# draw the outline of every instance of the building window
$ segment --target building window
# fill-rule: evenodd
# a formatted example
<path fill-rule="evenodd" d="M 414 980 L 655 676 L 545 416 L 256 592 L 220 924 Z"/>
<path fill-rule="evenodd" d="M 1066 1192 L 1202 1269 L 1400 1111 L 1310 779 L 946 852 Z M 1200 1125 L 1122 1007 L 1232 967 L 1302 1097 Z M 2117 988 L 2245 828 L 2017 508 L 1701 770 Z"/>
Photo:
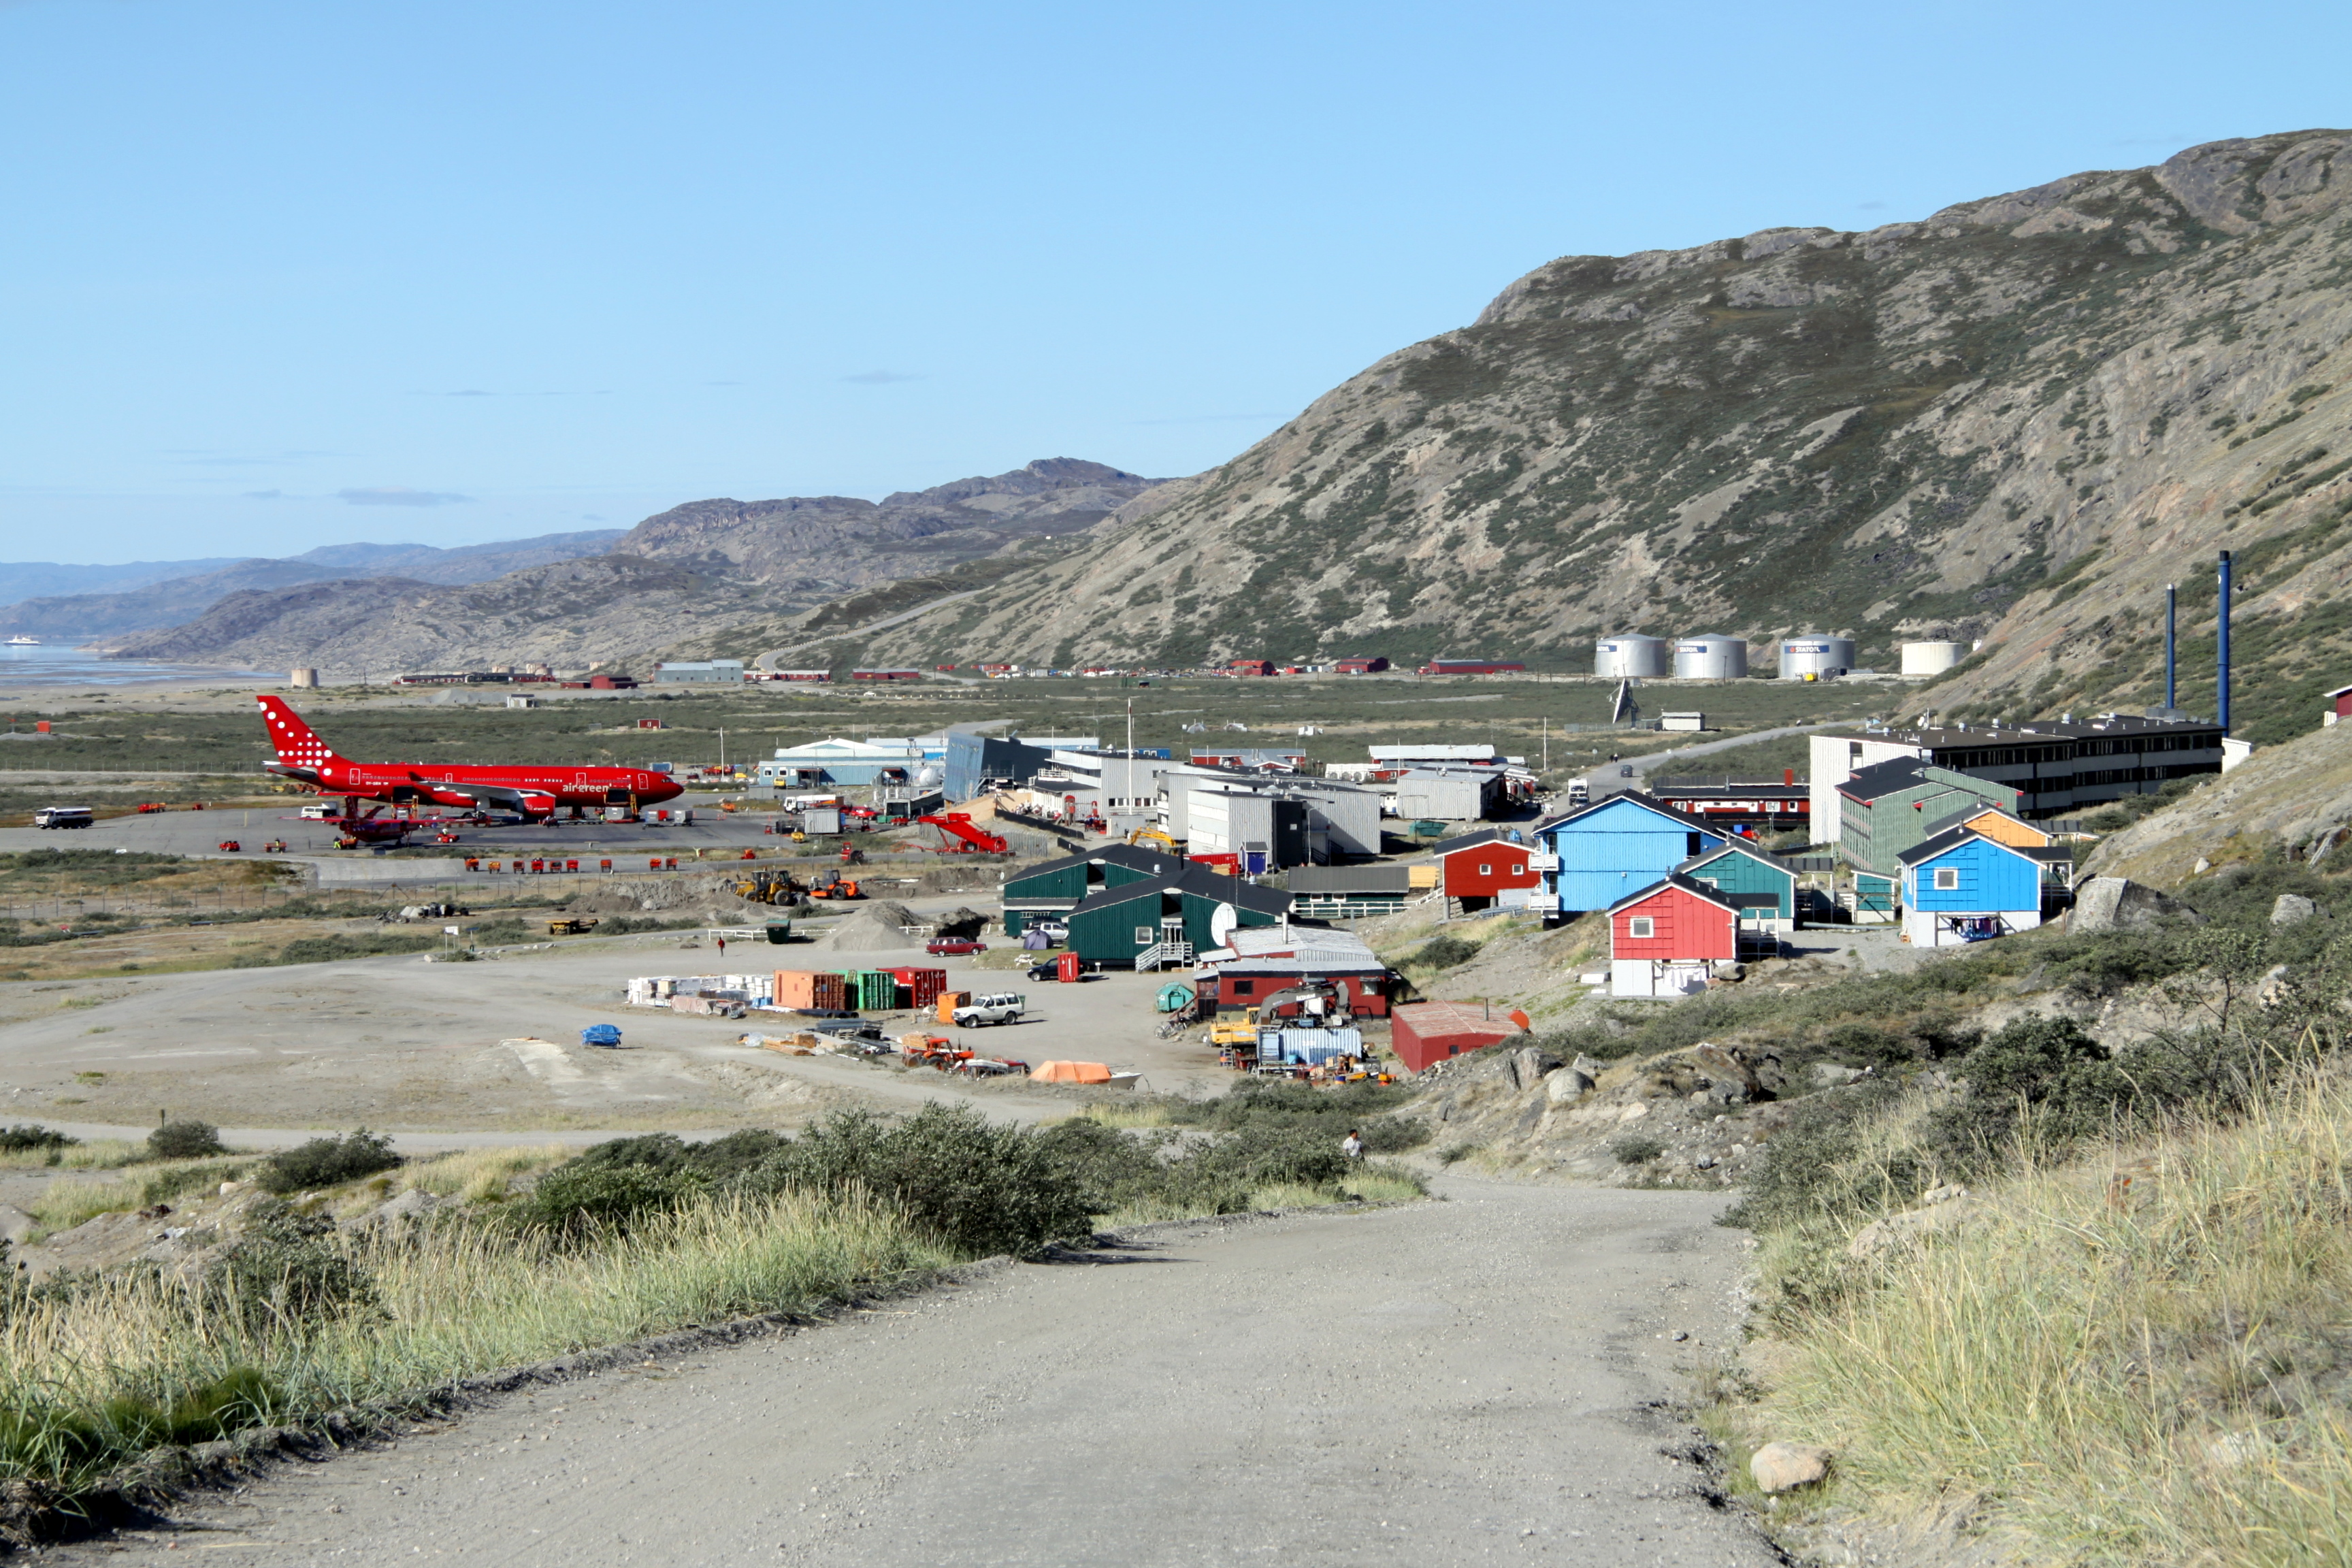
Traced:
<path fill-rule="evenodd" d="M 1629 936 L 1633 939 L 1652 939 L 1654 935 L 1654 922 L 1653 917 L 1632 917 L 1629 921 Z"/>
<path fill-rule="evenodd" d="M 1494 873 L 1491 864 L 1486 864 L 1482 863 L 1479 867 L 1479 876 L 1490 876 Z"/>
<path fill-rule="evenodd" d="M 1938 868 L 1934 870 L 1933 889 L 1939 891 L 1957 891 L 1959 885 L 1959 871 L 1954 868 Z"/>
<path fill-rule="evenodd" d="M 1134 928 L 1134 940 L 1138 944 L 1147 946 L 1155 944 L 1160 937 L 1156 928 L 1147 926 Z"/>
<path fill-rule="evenodd" d="M 1254 994 L 1255 989 L 1255 982 L 1250 980 L 1237 980 L 1233 983 L 1233 990 L 1235 996 L 1243 996 Z"/>

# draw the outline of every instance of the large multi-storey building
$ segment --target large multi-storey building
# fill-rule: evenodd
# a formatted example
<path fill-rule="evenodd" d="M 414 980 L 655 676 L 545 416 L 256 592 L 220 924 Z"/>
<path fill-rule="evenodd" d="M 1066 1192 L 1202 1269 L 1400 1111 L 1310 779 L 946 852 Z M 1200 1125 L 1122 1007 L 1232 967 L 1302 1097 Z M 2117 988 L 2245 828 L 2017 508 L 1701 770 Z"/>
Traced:
<path fill-rule="evenodd" d="M 1858 772 L 1878 763 L 1906 759 L 2006 785 L 2018 793 L 2017 815 L 2036 819 L 2068 815 L 2134 795 L 2155 793 L 2175 779 L 2221 771 L 2224 731 L 2216 723 L 2106 715 L 2088 722 L 2037 721 L 2018 724 L 1818 733 L 1810 742 L 1810 832 L 1816 842 L 1837 843 L 1842 836 L 1840 788 Z"/>

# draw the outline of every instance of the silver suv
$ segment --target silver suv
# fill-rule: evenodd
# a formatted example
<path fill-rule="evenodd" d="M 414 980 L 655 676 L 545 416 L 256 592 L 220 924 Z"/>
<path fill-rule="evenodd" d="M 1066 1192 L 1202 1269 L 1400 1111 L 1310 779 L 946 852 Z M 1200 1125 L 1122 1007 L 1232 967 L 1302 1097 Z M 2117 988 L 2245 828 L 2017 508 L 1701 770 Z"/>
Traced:
<path fill-rule="evenodd" d="M 1026 1008 L 1025 994 L 1007 993 L 975 995 L 971 1002 L 954 1007 L 951 1020 L 958 1026 L 966 1027 L 1018 1023 Z"/>

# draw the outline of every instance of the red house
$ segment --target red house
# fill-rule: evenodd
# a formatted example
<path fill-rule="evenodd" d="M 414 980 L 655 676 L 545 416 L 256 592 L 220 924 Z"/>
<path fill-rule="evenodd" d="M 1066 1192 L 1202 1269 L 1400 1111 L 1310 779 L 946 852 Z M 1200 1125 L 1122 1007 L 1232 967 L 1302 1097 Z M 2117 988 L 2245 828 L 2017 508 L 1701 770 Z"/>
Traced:
<path fill-rule="evenodd" d="M 921 673 L 919 669 L 900 668 L 866 668 L 852 669 L 851 676 L 852 681 L 871 682 L 890 682 L 920 680 Z"/>
<path fill-rule="evenodd" d="M 1346 658 L 1337 661 L 1333 668 L 1337 674 L 1364 674 L 1386 671 L 1391 667 L 1386 657 L 1372 656 Z"/>
<path fill-rule="evenodd" d="M 1419 668 L 1418 673 L 1423 675 L 1472 675 L 1521 672 L 1527 668 L 1522 662 L 1474 659 L 1444 658 L 1439 658 Z"/>
<path fill-rule="evenodd" d="M 1517 902 L 1506 895 L 1538 887 L 1542 877 L 1531 859 L 1538 851 L 1531 846 L 1509 842 L 1502 830 L 1490 828 L 1440 842 L 1433 850 L 1440 867 L 1440 886 L 1446 898 L 1462 900 L 1465 911 L 1493 907 L 1497 901 Z"/>
<path fill-rule="evenodd" d="M 1417 1073 L 1437 1062 L 1520 1037 L 1526 1033 L 1513 1016 L 1491 1016 L 1481 1005 L 1441 1001 L 1400 1005 L 1391 1011 L 1392 1047 L 1406 1069 Z"/>
<path fill-rule="evenodd" d="M 1195 978 L 1196 994 L 1223 1012 L 1265 1006 L 1266 1000 L 1302 986 L 1329 985 L 1337 992 L 1335 1011 L 1351 1018 L 1387 1016 L 1392 973 L 1354 933 L 1286 923 L 1280 927 L 1240 928 L 1227 932 L 1224 946 L 1202 954 L 1202 973 Z M 1309 1010 L 1299 998 L 1276 1004 L 1267 1017 L 1292 1019 Z"/>
<path fill-rule="evenodd" d="M 2323 712 L 2323 725 L 2333 726 L 2347 716 L 2352 716 L 2352 686 L 2347 686 L 2323 693 L 2323 699 L 2328 704 Z"/>
<path fill-rule="evenodd" d="M 1688 995 L 1705 988 L 1712 963 L 1738 958 L 1739 909 L 1732 895 L 1675 872 L 1665 878 L 1626 896 L 1608 910 L 1612 928 L 1612 994 L 1622 997 L 1655 997 Z"/>
<path fill-rule="evenodd" d="M 1227 668 L 1232 674 L 1244 676 L 1270 677 L 1276 674 L 1276 667 L 1271 661 L 1263 659 L 1234 659 L 1230 662 Z"/>

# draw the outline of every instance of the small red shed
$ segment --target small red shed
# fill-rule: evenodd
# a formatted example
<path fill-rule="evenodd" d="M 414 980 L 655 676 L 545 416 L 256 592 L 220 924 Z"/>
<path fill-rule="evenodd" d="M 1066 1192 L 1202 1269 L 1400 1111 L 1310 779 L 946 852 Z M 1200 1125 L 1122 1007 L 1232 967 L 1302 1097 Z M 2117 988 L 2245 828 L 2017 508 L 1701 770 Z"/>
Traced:
<path fill-rule="evenodd" d="M 1679 996 L 1704 989 L 1712 963 L 1737 959 L 1739 910 L 1731 895 L 1676 872 L 1621 900 L 1608 910 L 1612 928 L 1612 994 L 1618 996 Z"/>
<path fill-rule="evenodd" d="M 2333 726 L 2347 717 L 2352 717 L 2352 686 L 2347 686 L 2323 693 L 2323 697 L 2327 705 L 2323 713 L 2324 725 Z"/>
<path fill-rule="evenodd" d="M 1509 842 L 1503 830 L 1490 828 L 1440 842 L 1433 850 L 1440 867 L 1440 886 L 1446 898 L 1461 900 L 1469 910 L 1490 908 L 1507 892 L 1533 889 L 1540 884 L 1540 873 L 1532 863 L 1535 847 Z"/>
<path fill-rule="evenodd" d="M 1508 1016 L 1490 1016 L 1484 1005 L 1437 1001 L 1396 1005 L 1391 1011 L 1392 1047 L 1407 1069 L 1416 1073 L 1437 1062 L 1522 1036 L 1526 1032 Z"/>

